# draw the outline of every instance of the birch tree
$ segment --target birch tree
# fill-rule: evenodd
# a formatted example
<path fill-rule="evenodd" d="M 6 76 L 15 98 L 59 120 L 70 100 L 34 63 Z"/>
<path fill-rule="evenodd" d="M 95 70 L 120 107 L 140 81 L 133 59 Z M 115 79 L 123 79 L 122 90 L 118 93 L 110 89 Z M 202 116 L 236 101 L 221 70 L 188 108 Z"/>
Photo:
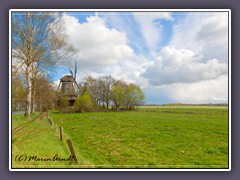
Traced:
<path fill-rule="evenodd" d="M 67 38 L 64 33 L 63 22 L 61 19 L 61 14 L 53 12 L 12 12 L 11 19 L 11 31 L 12 39 L 11 43 L 12 47 L 12 57 L 16 59 L 16 64 L 18 65 L 18 69 L 23 73 L 26 80 L 26 101 L 25 116 L 29 118 L 31 110 L 32 90 L 32 82 L 34 75 L 36 76 L 38 72 L 42 72 L 46 71 L 49 67 L 54 66 L 59 63 L 73 55 L 75 51 L 67 42 Z"/>

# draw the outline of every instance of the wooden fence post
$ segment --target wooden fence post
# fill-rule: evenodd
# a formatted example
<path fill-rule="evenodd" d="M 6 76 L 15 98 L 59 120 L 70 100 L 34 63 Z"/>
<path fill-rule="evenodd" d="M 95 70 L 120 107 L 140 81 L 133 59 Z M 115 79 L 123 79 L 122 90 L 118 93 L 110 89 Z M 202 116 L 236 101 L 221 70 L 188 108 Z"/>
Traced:
<path fill-rule="evenodd" d="M 71 154 L 72 155 L 75 162 L 78 163 L 78 161 L 77 157 L 75 153 L 74 146 L 73 148 L 72 142 L 69 138 L 67 141 L 67 145 L 68 144 Z"/>
<path fill-rule="evenodd" d="M 47 118 L 51 126 L 52 125 L 53 125 L 52 119 L 47 113 Z"/>
<path fill-rule="evenodd" d="M 64 127 L 60 126 L 60 140 L 63 140 L 64 133 L 63 135 L 64 131 L 63 133 L 63 128 Z"/>

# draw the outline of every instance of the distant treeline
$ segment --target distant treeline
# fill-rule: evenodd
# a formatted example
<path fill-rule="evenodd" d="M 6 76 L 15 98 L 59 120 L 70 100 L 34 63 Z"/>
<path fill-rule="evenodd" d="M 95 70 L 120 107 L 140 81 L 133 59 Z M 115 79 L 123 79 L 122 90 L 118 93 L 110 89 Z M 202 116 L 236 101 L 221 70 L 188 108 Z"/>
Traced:
<path fill-rule="evenodd" d="M 169 103 L 167 104 L 145 104 L 142 106 L 228 106 L 228 103 L 220 103 L 216 104 L 212 103 L 202 104 L 190 104 L 176 103 Z"/>

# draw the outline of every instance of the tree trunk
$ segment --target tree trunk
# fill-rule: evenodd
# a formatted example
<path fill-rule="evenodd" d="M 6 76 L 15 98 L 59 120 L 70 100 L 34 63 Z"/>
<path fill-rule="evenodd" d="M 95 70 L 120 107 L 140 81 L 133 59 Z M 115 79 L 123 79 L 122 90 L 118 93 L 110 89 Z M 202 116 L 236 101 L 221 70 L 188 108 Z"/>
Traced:
<path fill-rule="evenodd" d="M 27 70 L 26 76 L 27 82 L 27 93 L 26 104 L 25 115 L 26 117 L 30 117 L 31 109 L 31 99 L 32 87 L 32 83 L 30 74 L 30 70 L 28 66 L 26 70 Z"/>
<path fill-rule="evenodd" d="M 35 111 L 35 87 L 36 89 L 35 84 L 35 80 L 32 80 L 32 94 L 31 107 L 31 113 L 34 113 Z"/>

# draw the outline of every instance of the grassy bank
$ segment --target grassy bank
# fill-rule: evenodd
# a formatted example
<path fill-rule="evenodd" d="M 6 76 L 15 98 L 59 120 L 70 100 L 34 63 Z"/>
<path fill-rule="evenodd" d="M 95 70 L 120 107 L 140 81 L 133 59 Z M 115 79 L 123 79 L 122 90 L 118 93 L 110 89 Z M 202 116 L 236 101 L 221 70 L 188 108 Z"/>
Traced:
<path fill-rule="evenodd" d="M 30 120 L 26 120 L 23 114 L 12 115 L 12 167 L 15 168 L 60 168 L 75 164 L 73 161 L 63 161 L 70 156 L 70 153 L 67 146 L 65 142 L 59 140 L 59 135 L 58 131 L 55 126 L 50 126 L 50 125 L 46 118 L 40 119 L 37 114 L 32 115 Z M 52 161 L 49 160 L 52 159 Z"/>

